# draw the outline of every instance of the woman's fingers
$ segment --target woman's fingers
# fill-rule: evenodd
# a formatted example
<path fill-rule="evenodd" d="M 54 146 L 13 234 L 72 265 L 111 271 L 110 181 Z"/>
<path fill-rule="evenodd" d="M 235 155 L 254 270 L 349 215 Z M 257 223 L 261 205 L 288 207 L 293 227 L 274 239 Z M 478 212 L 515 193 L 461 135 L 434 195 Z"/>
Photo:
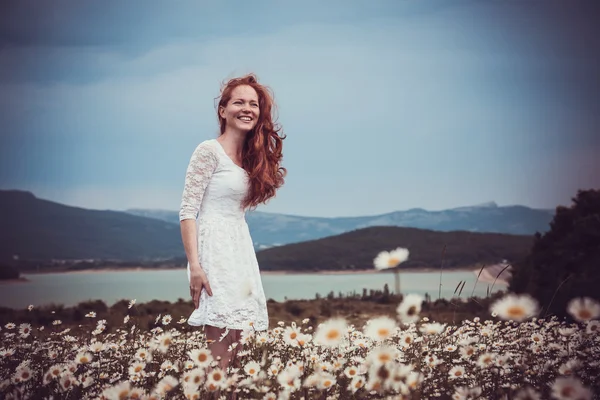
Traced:
<path fill-rule="evenodd" d="M 214 295 L 212 294 L 212 290 L 209 283 L 208 284 L 208 280 L 205 284 L 205 288 L 209 296 L 210 296 Z"/>
<path fill-rule="evenodd" d="M 193 300 L 195 308 L 196 309 L 198 309 L 199 305 L 199 303 L 200 291 L 196 289 L 193 294 Z"/>

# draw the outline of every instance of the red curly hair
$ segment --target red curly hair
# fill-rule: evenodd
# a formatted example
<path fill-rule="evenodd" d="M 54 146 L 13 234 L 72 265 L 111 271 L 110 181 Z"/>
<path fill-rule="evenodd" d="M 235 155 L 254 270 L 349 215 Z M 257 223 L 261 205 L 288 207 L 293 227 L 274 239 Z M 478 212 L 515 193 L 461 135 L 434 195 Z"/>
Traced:
<path fill-rule="evenodd" d="M 219 109 L 226 106 L 231 99 L 233 90 L 238 86 L 245 85 L 253 87 L 258 96 L 260 113 L 256 126 L 247 133 L 242 152 L 242 166 L 248 172 L 250 188 L 246 197 L 242 203 L 243 208 L 255 208 L 261 203 L 265 203 L 275 195 L 277 189 L 283 185 L 287 170 L 281 166 L 282 154 L 282 141 L 287 137 L 284 135 L 280 136 L 281 126 L 274 122 L 275 107 L 272 91 L 267 87 L 258 83 L 257 77 L 253 73 L 242 77 L 232 79 L 223 85 L 217 108 L 217 114 L 220 126 L 220 135 L 225 132 L 226 122 L 219 114 Z"/>

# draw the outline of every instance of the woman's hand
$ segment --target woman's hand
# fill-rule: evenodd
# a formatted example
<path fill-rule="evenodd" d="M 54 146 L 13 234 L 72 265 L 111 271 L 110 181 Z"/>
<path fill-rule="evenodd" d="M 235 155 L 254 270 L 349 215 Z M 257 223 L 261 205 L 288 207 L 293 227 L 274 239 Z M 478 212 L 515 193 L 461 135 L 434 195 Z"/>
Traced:
<path fill-rule="evenodd" d="M 190 293 L 194 303 L 195 309 L 198 309 L 200 296 L 203 288 L 206 290 L 209 296 L 212 296 L 212 291 L 206 275 L 203 269 L 198 265 L 190 265 Z"/>

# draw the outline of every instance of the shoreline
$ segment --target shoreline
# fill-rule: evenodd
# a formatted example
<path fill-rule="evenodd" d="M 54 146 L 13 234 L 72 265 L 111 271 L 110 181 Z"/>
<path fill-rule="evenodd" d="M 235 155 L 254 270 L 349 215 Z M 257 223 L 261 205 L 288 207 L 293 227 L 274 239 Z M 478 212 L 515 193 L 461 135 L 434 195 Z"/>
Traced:
<path fill-rule="evenodd" d="M 109 272 L 131 272 L 154 271 L 172 271 L 177 270 L 186 271 L 187 267 L 179 268 L 151 268 L 135 267 L 113 268 L 107 268 L 90 269 L 76 270 L 62 270 L 40 271 L 30 271 L 22 272 L 22 275 L 64 274 L 100 273 Z M 392 273 L 392 270 L 386 270 L 367 269 L 363 270 L 326 270 L 312 271 L 266 270 L 268 271 L 260 270 L 261 275 L 344 275 L 369 274 L 379 274 Z M 423 267 L 425 268 L 412 268 L 400 269 L 400 273 L 425 273 L 440 272 L 440 269 Z M 479 270 L 479 267 L 459 267 L 445 269 L 441 272 L 474 271 Z M 2 281 L 0 282 L 19 281 L 28 281 L 23 277 L 17 279 Z"/>

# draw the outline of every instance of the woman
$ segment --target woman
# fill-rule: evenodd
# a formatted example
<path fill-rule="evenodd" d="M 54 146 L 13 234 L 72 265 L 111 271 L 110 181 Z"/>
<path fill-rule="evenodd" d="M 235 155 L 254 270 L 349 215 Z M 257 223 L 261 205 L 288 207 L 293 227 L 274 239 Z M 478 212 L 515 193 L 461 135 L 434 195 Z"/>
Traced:
<path fill-rule="evenodd" d="M 242 329 L 268 330 L 268 313 L 258 265 L 251 237 L 245 219 L 245 211 L 269 200 L 283 184 L 287 169 L 281 167 L 283 137 L 279 136 L 280 128 L 273 123 L 273 98 L 268 88 L 259 84 L 255 75 L 250 75 L 230 80 L 222 90 L 217 110 L 221 133 L 218 138 L 204 141 L 197 146 L 188 165 L 179 216 L 183 243 L 188 261 L 187 268 L 191 294 L 195 308 L 187 323 L 193 326 L 203 326 L 214 358 L 221 357 L 220 367 L 225 369 L 233 356 L 227 347 L 239 341 Z"/>

